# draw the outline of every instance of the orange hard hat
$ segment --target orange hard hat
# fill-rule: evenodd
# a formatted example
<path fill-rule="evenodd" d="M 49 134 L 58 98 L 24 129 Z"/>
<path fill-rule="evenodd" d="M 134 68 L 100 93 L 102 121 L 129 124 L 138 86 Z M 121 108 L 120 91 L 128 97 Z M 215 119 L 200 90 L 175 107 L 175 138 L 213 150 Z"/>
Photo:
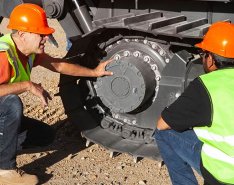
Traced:
<path fill-rule="evenodd" d="M 21 4 L 15 7 L 11 13 L 8 26 L 7 27 L 7 28 L 17 30 L 28 32 L 41 34 L 45 34 L 46 35 L 51 34 L 55 31 L 54 29 L 49 27 L 47 21 L 45 11 L 39 6 L 34 4 L 26 3 L 25 4 Z"/>
<path fill-rule="evenodd" d="M 234 24 L 232 24 L 228 22 L 218 22 L 211 25 L 208 31 L 205 35 L 202 42 L 195 45 L 196 46 L 202 49 L 213 53 L 226 58 L 234 58 Z"/>

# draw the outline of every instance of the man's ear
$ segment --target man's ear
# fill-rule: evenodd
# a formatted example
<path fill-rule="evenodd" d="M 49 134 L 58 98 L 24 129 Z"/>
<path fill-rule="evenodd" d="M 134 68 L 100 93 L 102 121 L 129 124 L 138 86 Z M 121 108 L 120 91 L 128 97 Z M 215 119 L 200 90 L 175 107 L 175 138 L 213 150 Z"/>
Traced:
<path fill-rule="evenodd" d="M 210 54 L 209 53 L 207 60 L 208 64 L 207 68 L 208 66 L 209 71 L 213 71 L 217 69 L 217 67 L 215 63 L 215 61 L 212 55 Z"/>
<path fill-rule="evenodd" d="M 25 34 L 25 32 L 23 31 L 17 31 L 17 33 L 19 37 L 19 38 L 23 39 Z"/>

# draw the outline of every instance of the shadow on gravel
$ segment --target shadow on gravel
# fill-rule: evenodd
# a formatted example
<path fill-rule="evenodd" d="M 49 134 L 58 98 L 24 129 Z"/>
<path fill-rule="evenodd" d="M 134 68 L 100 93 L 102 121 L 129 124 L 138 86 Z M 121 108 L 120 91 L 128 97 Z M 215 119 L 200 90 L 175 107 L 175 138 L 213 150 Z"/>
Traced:
<path fill-rule="evenodd" d="M 94 117 L 97 114 L 91 115 L 85 109 L 85 103 L 89 94 L 89 89 L 86 83 L 86 78 L 81 78 L 64 75 L 60 75 L 59 90 L 60 88 L 58 95 L 61 97 L 65 112 L 69 119 L 57 123 L 53 125 L 53 126 L 56 131 L 56 137 L 54 142 L 50 146 L 33 149 L 22 150 L 19 154 L 31 153 L 35 153 L 36 157 L 35 157 L 34 161 L 21 167 L 24 170 L 38 176 L 41 184 L 46 183 L 53 176 L 53 172 L 49 172 L 47 168 L 65 159 L 69 160 L 75 156 L 78 152 L 86 148 L 85 144 L 86 140 L 81 137 L 81 131 L 92 129 L 96 127 L 99 123 L 98 118 Z M 79 58 L 73 58 L 73 62 L 77 63 L 77 61 L 83 61 L 84 64 L 91 66 L 87 61 L 95 61 L 94 68 L 98 64 L 97 56 L 93 57 L 90 53 L 85 59 Z M 47 152 L 52 151 L 54 152 Z"/>
<path fill-rule="evenodd" d="M 77 78 L 66 77 L 65 75 L 60 77 L 60 91 L 58 95 L 61 97 L 65 111 L 69 119 L 59 122 L 55 123 L 52 127 L 56 130 L 56 136 L 54 142 L 50 146 L 31 149 L 22 150 L 19 154 L 35 153 L 35 157 L 31 157 L 34 161 L 21 167 L 21 169 L 29 173 L 37 175 L 40 181 L 40 184 L 43 184 L 50 180 L 53 176 L 53 172 L 48 171 L 49 167 L 65 159 L 69 160 L 75 156 L 79 152 L 86 148 L 86 140 L 80 136 L 81 131 L 94 128 L 99 124 L 84 108 L 84 102 L 83 93 L 88 91 L 86 86 L 84 84 L 81 88 L 77 83 Z"/>
<path fill-rule="evenodd" d="M 39 147 L 32 149 L 25 149 L 19 152 L 19 154 L 23 154 L 36 153 L 34 154 L 36 155 L 31 158 L 35 160 L 34 161 L 21 167 L 21 169 L 29 173 L 37 175 L 40 181 L 39 183 L 42 184 L 47 182 L 54 175 L 47 168 L 57 163 L 66 158 L 69 160 L 74 157 L 77 153 L 85 148 L 86 148 L 85 143 L 85 141 L 81 136 L 76 125 L 72 124 L 66 120 L 65 121 L 59 122 L 52 126 L 56 131 L 56 136 L 54 141 L 50 146 L 44 147 Z"/>

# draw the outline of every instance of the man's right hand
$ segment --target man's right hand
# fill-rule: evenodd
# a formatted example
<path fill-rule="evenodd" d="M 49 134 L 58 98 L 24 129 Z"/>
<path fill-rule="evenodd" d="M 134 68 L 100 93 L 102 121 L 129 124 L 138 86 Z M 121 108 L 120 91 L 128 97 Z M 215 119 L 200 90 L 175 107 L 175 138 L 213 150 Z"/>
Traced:
<path fill-rule="evenodd" d="M 45 90 L 44 89 L 41 85 L 42 84 L 37 84 L 33 82 L 30 82 L 30 92 L 40 98 L 41 102 L 42 102 L 42 106 L 44 107 L 48 105 L 48 100 L 51 100 L 52 99 L 48 92 Z"/>

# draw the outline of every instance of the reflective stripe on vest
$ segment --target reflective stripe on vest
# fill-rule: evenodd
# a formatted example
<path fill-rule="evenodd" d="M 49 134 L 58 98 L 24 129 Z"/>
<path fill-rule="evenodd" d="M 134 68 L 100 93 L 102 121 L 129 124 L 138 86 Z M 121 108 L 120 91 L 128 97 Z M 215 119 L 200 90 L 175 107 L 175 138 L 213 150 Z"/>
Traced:
<path fill-rule="evenodd" d="M 231 157 L 223 152 L 222 152 L 219 150 L 218 149 L 206 144 L 204 144 L 202 149 L 204 153 L 212 158 L 222 161 L 227 162 L 225 163 L 230 163 L 234 165 L 234 157 Z"/>
<path fill-rule="evenodd" d="M 207 126 L 203 127 L 194 127 L 194 130 L 199 139 L 204 143 L 202 148 L 201 157 L 203 165 L 217 180 L 221 182 L 230 184 L 234 184 L 234 116 L 233 112 L 234 108 L 234 68 L 228 68 L 226 69 L 220 69 L 201 76 L 200 75 L 200 79 L 206 90 L 210 98 L 211 106 L 211 118 L 212 122 L 210 127 Z"/>
<path fill-rule="evenodd" d="M 196 134 L 198 137 L 213 141 L 219 142 L 223 142 L 229 144 L 230 146 L 234 146 L 234 135 L 224 136 L 219 135 L 214 133 L 210 133 L 209 131 L 197 128 L 196 129 Z"/>
<path fill-rule="evenodd" d="M 19 70 L 16 57 L 15 57 L 11 48 L 7 43 L 3 42 L 0 41 L 0 47 L 0 51 L 6 51 L 11 59 L 13 60 L 13 63 L 16 77 L 16 79 L 19 75 Z M 1 46 L 4 46 L 4 48 L 2 47 Z"/>

